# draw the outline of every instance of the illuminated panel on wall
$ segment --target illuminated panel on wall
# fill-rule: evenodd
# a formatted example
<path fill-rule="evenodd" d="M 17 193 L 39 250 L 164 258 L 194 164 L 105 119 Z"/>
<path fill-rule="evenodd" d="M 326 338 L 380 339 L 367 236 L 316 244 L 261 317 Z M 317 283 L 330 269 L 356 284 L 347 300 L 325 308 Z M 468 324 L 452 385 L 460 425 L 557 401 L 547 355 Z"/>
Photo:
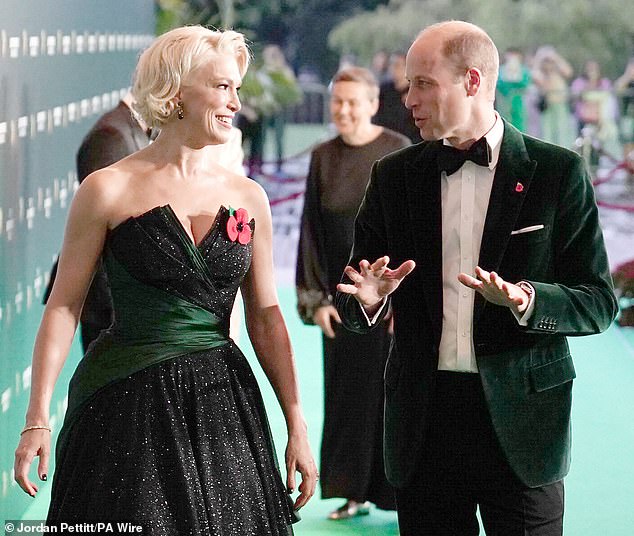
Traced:
<path fill-rule="evenodd" d="M 31 380 L 31 351 L 43 309 L 42 300 L 53 262 L 59 250 L 69 204 L 78 186 L 74 155 L 83 137 L 102 113 L 112 108 L 129 89 L 132 74 L 138 55 L 154 38 L 154 0 L 46 0 L 0 0 L 0 519 L 18 519 L 30 512 L 43 498 L 30 499 L 16 486 L 12 473 L 14 452 L 24 419 Z M 51 405 L 50 423 L 55 432 L 59 429 L 65 412 L 68 380 L 80 355 L 76 343 L 59 380 Z"/>

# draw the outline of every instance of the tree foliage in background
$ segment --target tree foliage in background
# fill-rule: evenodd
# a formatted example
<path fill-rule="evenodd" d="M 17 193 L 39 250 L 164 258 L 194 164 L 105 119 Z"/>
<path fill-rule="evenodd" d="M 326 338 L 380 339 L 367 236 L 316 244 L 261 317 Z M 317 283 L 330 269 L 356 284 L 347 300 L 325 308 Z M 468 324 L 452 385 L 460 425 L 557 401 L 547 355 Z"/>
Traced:
<path fill-rule="evenodd" d="M 579 70 L 586 59 L 593 58 L 600 62 L 606 74 L 614 78 L 622 73 L 628 56 L 634 54 L 634 18 L 632 14 L 632 0 L 410 0 L 156 0 L 158 16 L 157 34 L 183 24 L 200 24 L 242 31 L 252 41 L 257 56 L 259 45 L 274 42 L 283 47 L 288 59 L 296 69 L 303 65 L 312 66 L 327 80 L 336 68 L 341 54 L 354 54 L 360 63 L 367 64 L 377 50 L 406 50 L 420 30 L 431 23 L 448 19 L 468 20 L 483 27 L 493 38 L 501 51 L 511 46 L 521 47 L 529 52 L 544 44 L 551 44 Z"/>
<path fill-rule="evenodd" d="M 262 45 L 272 43 L 282 46 L 289 61 L 296 69 L 304 65 L 310 66 L 325 78 L 329 78 L 337 67 L 339 56 L 337 52 L 328 47 L 327 40 L 329 32 L 339 23 L 352 16 L 388 3 L 388 0 L 157 0 L 157 34 L 163 33 L 172 28 L 185 24 L 200 24 L 221 28 L 232 28 L 242 32 L 251 40 L 256 58 Z"/>
<path fill-rule="evenodd" d="M 377 50 L 393 51 L 406 50 L 420 30 L 432 23 L 449 19 L 467 20 L 483 27 L 491 36 L 501 52 L 509 47 L 519 47 L 530 53 L 543 44 L 553 45 L 579 72 L 587 59 L 596 59 L 602 66 L 605 74 L 613 78 L 621 74 L 629 56 L 634 54 L 634 20 L 631 0 L 541 0 L 488 0 L 484 2 L 480 0 L 391 0 L 388 4 L 359 14 L 339 23 L 329 35 L 329 45 L 340 54 L 354 54 L 360 63 L 367 63 Z"/>

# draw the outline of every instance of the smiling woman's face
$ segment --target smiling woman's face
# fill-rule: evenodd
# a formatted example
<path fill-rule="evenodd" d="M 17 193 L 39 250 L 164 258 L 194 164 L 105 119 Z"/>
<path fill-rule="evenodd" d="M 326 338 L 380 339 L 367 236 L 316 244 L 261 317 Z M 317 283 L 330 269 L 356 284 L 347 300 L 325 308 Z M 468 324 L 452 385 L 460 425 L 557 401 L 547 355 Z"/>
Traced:
<path fill-rule="evenodd" d="M 185 83 L 181 86 L 180 97 L 184 110 L 184 118 L 187 122 L 190 135 L 193 139 L 204 138 L 204 145 L 226 143 L 230 136 L 234 117 L 241 107 L 237 92 L 242 81 L 236 59 L 232 55 L 224 54 L 214 54 L 209 60 L 189 75 Z"/>

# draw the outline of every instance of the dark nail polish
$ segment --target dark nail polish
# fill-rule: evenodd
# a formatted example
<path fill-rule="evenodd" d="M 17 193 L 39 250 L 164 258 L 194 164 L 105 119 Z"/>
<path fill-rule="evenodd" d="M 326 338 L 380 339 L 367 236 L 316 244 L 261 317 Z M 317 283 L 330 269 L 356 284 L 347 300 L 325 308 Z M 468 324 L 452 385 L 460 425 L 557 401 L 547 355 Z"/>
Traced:
<path fill-rule="evenodd" d="M 43 474 L 41 477 L 42 482 L 43 481 L 47 481 L 47 474 Z"/>

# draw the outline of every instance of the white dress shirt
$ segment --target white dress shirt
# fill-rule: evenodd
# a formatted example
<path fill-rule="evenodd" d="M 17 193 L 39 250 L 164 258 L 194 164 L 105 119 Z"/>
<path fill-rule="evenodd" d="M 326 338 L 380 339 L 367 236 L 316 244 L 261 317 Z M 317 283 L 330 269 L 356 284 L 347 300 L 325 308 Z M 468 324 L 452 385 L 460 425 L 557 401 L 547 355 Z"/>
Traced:
<path fill-rule="evenodd" d="M 449 176 L 443 171 L 441 175 L 442 229 L 443 317 L 441 339 L 439 347 L 439 370 L 467 372 L 478 372 L 472 335 L 473 313 L 475 291 L 461 284 L 457 278 L 459 273 L 474 274 L 474 269 L 478 262 L 483 229 L 504 130 L 503 123 L 497 114 L 495 124 L 485 136 L 491 155 L 491 161 L 488 167 L 480 166 L 467 160 L 456 172 Z"/>

